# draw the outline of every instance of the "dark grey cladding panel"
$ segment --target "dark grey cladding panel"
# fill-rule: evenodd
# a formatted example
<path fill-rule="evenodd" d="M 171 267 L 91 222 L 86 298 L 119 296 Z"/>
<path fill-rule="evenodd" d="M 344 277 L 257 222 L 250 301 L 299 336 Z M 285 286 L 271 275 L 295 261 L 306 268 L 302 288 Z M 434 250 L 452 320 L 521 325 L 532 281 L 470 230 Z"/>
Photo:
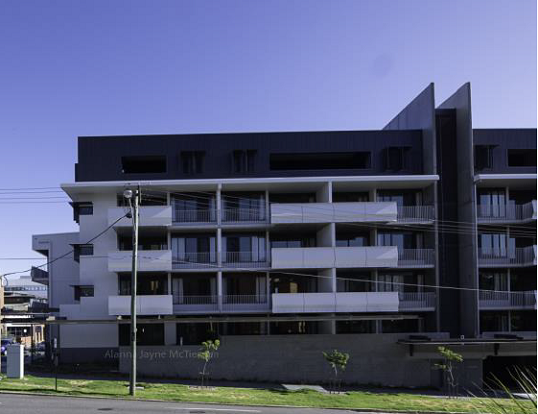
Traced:
<path fill-rule="evenodd" d="M 435 152 L 436 154 L 435 146 L 436 142 L 435 135 L 435 107 L 434 84 L 431 83 L 416 97 L 394 118 L 384 127 L 384 130 L 403 130 L 418 129 L 422 130 L 423 136 L 423 141 L 422 145 L 424 156 L 424 172 L 427 174 L 435 174 L 437 170 Z"/>
<path fill-rule="evenodd" d="M 459 258 L 459 274 L 453 284 L 464 288 L 478 289 L 477 252 L 477 242 L 474 232 L 468 230 L 476 227 L 474 176 L 473 149 L 473 136 L 471 106 L 471 93 L 470 84 L 466 83 L 438 107 L 442 110 L 450 109 L 455 111 L 455 136 L 454 145 L 456 152 L 456 159 L 451 161 L 456 163 L 457 173 L 457 216 L 463 230 L 458 236 Z M 478 309 L 478 297 L 475 290 L 460 291 L 460 315 L 461 333 L 468 337 L 475 337 L 479 334 Z M 442 304 L 441 309 L 445 312 L 450 312 L 450 308 Z"/>
<path fill-rule="evenodd" d="M 537 169 L 536 166 L 532 167 L 511 167 L 508 163 L 508 149 L 528 149 L 535 152 L 537 148 L 537 130 L 530 128 L 528 129 L 473 129 L 474 145 L 492 145 L 496 147 L 493 150 L 493 168 L 483 173 L 506 173 L 510 174 L 525 173 L 536 173 Z"/>
<path fill-rule="evenodd" d="M 301 176 L 352 175 L 389 175 L 395 172 L 385 170 L 384 156 L 386 148 L 393 146 L 405 146 L 410 148 L 408 167 L 398 174 L 422 174 L 422 133 L 418 130 L 406 131 L 339 131 L 315 132 L 246 133 L 201 134 L 181 135 L 78 137 L 78 152 L 77 181 L 151 180 L 164 179 L 199 179 L 222 178 Z M 270 169 L 269 160 L 272 153 L 359 152 L 370 151 L 372 157 L 371 168 L 367 169 L 306 170 L 284 171 Z M 165 155 L 167 160 L 167 169 L 165 173 L 125 174 L 121 171 L 121 156 L 152 156 Z M 180 151 L 205 151 L 203 173 L 189 175 L 183 174 L 180 162 Z M 255 170 L 247 174 L 239 174 L 232 171 L 233 150 L 256 150 Z"/>

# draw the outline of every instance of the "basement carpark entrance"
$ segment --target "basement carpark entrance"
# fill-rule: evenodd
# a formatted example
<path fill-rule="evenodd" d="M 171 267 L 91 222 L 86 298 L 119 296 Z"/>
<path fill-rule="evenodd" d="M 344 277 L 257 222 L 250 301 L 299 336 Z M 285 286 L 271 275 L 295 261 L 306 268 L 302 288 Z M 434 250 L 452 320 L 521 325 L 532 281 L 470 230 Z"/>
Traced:
<path fill-rule="evenodd" d="M 495 378 L 496 378 L 509 388 L 512 389 L 517 389 L 517 384 L 512 376 L 516 371 L 518 369 L 530 369 L 535 375 L 537 366 L 536 356 L 488 356 L 483 362 L 483 378 L 484 384 L 487 384 L 497 390 L 498 386 L 495 382 Z"/>

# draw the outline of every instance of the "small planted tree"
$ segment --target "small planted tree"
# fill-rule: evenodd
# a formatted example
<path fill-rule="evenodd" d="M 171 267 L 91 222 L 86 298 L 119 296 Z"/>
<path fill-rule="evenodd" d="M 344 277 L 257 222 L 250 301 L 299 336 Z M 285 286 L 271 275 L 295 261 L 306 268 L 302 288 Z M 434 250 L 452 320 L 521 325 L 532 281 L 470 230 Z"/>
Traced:
<path fill-rule="evenodd" d="M 445 375 L 446 383 L 448 387 L 449 397 L 455 396 L 457 390 L 458 384 L 454 375 L 454 364 L 463 362 L 463 356 L 457 353 L 446 347 L 440 346 L 439 345 L 438 350 L 443 359 L 443 362 L 439 364 L 435 364 L 435 366 L 443 371 Z"/>
<path fill-rule="evenodd" d="M 325 360 L 329 363 L 333 371 L 334 377 L 330 382 L 333 389 L 339 387 L 340 381 L 338 375 L 340 371 L 345 371 L 346 367 L 349 360 L 349 354 L 341 352 L 335 349 L 331 352 L 323 352 L 323 356 Z"/>
<path fill-rule="evenodd" d="M 220 345 L 220 341 L 217 339 L 215 340 L 209 340 L 202 342 L 202 348 L 198 355 L 199 359 L 203 360 L 203 367 L 200 373 L 201 377 L 201 387 L 204 387 L 204 384 L 207 384 L 207 379 L 209 375 L 208 368 L 209 364 L 213 358 Z"/>

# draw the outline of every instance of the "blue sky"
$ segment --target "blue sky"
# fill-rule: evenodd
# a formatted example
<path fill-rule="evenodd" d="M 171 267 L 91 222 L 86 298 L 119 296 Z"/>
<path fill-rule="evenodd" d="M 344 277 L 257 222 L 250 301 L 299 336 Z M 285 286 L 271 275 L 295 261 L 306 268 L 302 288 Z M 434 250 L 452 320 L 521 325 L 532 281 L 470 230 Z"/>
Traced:
<path fill-rule="evenodd" d="M 379 129 L 428 84 L 435 81 L 438 103 L 467 81 L 472 83 L 474 127 L 536 127 L 536 2 L 531 0 L 353 0 L 220 1 L 56 0 L 3 0 L 0 5 L 0 188 L 49 187 L 74 180 L 77 135 L 87 135 L 251 131 Z M 0 199 L 0 257 L 39 257 L 31 251 L 31 234 L 77 230 L 68 204 L 9 204 Z M 34 261 L 0 261 L 0 273 L 26 268 Z M 14 197 L 4 192 L 0 198 Z"/>

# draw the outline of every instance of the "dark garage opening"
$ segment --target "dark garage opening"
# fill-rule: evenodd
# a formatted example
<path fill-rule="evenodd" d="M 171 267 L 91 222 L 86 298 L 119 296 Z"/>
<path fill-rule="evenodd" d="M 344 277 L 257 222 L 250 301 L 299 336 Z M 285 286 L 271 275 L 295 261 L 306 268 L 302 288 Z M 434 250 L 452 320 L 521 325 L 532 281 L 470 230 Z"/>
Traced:
<path fill-rule="evenodd" d="M 537 365 L 536 360 L 536 356 L 514 356 L 510 357 L 498 356 L 488 356 L 483 362 L 483 382 L 495 389 L 499 388 L 494 378 L 496 378 L 509 388 L 515 390 L 518 388 L 515 380 L 512 376 L 518 368 L 531 370 L 535 376 Z"/>

